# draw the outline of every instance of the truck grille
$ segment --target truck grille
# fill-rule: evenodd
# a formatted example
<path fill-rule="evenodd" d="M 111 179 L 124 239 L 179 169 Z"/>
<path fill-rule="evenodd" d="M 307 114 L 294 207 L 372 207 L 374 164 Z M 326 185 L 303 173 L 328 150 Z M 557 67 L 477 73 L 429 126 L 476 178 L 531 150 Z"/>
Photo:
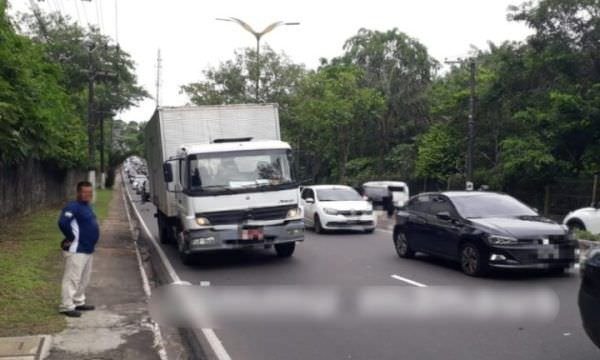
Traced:
<path fill-rule="evenodd" d="M 295 206 L 291 206 L 268 207 L 260 208 L 255 208 L 240 210 L 215 212 L 199 214 L 196 216 L 207 218 L 212 225 L 220 225 L 241 223 L 248 220 L 272 220 L 285 219 L 289 210 L 297 207 Z"/>

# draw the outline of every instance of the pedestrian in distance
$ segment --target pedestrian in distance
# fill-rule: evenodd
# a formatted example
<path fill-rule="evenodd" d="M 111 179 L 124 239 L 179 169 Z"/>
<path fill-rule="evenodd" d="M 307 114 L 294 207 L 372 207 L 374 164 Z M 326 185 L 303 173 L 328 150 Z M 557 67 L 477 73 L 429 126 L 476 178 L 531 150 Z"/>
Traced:
<path fill-rule="evenodd" d="M 94 306 L 86 303 L 85 290 L 90 280 L 94 250 L 99 237 L 99 226 L 95 215 L 90 205 L 93 198 L 93 188 L 91 182 L 82 181 L 77 184 L 77 199 L 68 203 L 61 212 L 58 224 L 61 231 L 65 237 L 61 244 L 65 265 L 61 291 L 61 301 L 59 312 L 70 317 L 81 317 L 81 311 L 95 310 Z"/>

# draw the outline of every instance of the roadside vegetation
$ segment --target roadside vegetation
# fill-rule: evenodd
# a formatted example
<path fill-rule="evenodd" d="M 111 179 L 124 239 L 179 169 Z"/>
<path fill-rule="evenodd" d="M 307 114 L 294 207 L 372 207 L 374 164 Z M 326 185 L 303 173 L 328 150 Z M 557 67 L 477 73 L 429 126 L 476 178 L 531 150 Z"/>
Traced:
<path fill-rule="evenodd" d="M 577 230 L 575 233 L 577 239 L 582 240 L 595 241 L 600 242 L 600 234 L 592 234 L 591 232 L 583 230 Z"/>

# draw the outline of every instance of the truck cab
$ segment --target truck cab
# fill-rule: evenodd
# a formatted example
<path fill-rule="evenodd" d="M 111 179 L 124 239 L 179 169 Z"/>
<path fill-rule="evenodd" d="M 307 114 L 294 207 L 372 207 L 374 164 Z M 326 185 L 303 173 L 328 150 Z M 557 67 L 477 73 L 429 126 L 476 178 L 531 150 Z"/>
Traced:
<path fill-rule="evenodd" d="M 176 242 L 183 261 L 188 263 L 193 254 L 205 251 L 254 247 L 275 248 L 278 257 L 287 257 L 293 254 L 296 242 L 304 239 L 304 225 L 299 204 L 298 185 L 295 181 L 291 167 L 291 148 L 287 143 L 276 140 L 254 141 L 250 139 L 218 139 L 208 144 L 185 144 L 178 149 L 177 154 L 163 164 L 164 179 L 167 184 L 167 190 L 174 193 L 172 205 L 176 213 L 176 221 L 163 224 L 168 237 Z"/>

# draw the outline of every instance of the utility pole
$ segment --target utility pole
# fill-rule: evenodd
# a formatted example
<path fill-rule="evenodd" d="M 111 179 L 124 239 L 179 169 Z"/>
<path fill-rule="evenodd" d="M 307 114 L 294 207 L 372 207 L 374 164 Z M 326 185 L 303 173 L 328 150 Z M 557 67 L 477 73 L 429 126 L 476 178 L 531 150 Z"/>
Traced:
<path fill-rule="evenodd" d="M 158 108 L 160 105 L 160 90 L 161 82 L 160 84 L 161 78 L 161 70 L 162 64 L 161 53 L 160 49 L 158 49 L 157 56 L 157 65 L 156 86 L 156 107 Z"/>
<path fill-rule="evenodd" d="M 96 185 L 96 144 L 95 140 L 96 126 L 96 115 L 100 115 L 100 120 L 101 132 L 100 134 L 101 150 L 100 154 L 101 180 L 100 188 L 104 188 L 106 176 L 104 166 L 104 112 L 96 111 L 94 102 L 95 94 L 95 82 L 98 80 L 113 80 L 118 78 L 115 73 L 97 70 L 94 64 L 93 53 L 97 47 L 96 44 L 90 41 L 88 44 L 88 70 L 86 72 L 88 76 L 88 111 L 87 115 L 88 141 L 88 154 L 89 168 L 88 179 L 92 184 L 95 189 Z"/>
<path fill-rule="evenodd" d="M 88 140 L 88 181 L 92 184 L 92 188 L 96 189 L 95 156 L 95 143 L 94 136 L 95 130 L 94 107 L 94 89 L 95 71 L 93 63 L 93 58 L 92 54 L 96 46 L 92 41 L 88 45 L 88 68 L 87 72 L 88 78 L 88 107 L 87 118 Z M 94 201 L 95 199 L 95 190 L 94 192 Z"/>
<path fill-rule="evenodd" d="M 466 190 L 473 190 L 474 186 L 473 181 L 474 148 L 475 132 L 475 108 L 476 86 L 476 63 L 474 58 L 471 58 L 466 61 L 462 59 L 455 60 L 453 61 L 445 60 L 445 64 L 458 64 L 463 65 L 468 62 L 470 75 L 469 76 L 470 97 L 469 98 L 468 131 L 466 166 Z"/>

